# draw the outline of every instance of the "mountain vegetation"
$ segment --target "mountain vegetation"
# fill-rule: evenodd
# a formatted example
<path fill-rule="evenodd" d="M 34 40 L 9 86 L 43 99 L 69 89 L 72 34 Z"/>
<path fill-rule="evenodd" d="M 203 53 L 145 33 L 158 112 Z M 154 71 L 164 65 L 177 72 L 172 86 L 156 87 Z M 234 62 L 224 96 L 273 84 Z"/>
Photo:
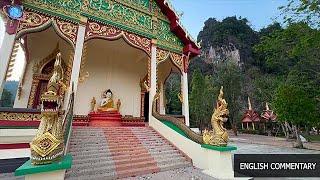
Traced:
<path fill-rule="evenodd" d="M 288 6 L 280 7 L 284 17 L 283 24 L 276 22 L 258 31 L 253 30 L 246 18 L 228 17 L 220 21 L 210 18 L 204 23 L 204 27 L 197 37 L 202 46 L 202 55 L 192 60 L 189 70 L 190 118 L 192 127 L 200 127 L 201 130 L 210 126 L 210 120 L 220 86 L 224 86 L 225 96 L 230 110 L 229 125 L 237 134 L 237 128 L 241 126 L 241 118 L 247 108 L 247 97 L 251 97 L 253 108 L 260 113 L 265 109 L 264 105 L 268 102 L 277 115 L 279 124 L 290 130 L 285 132 L 287 137 L 292 136 L 297 138 L 297 142 L 300 142 L 300 134 L 303 129 L 307 134 L 311 128 L 320 129 L 320 32 L 315 24 L 319 24 L 319 1 L 294 1 L 289 0 Z M 207 62 L 209 49 L 217 49 L 231 45 L 240 51 L 240 63 L 236 64 L 233 59 L 221 61 L 216 57 L 212 64 Z M 302 147 L 300 143 L 296 145 Z"/>

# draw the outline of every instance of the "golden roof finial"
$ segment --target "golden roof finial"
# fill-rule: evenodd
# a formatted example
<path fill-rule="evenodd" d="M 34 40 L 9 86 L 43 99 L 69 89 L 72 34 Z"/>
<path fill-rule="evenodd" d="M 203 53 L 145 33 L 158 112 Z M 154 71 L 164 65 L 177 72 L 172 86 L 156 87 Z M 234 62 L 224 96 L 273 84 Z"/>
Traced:
<path fill-rule="evenodd" d="M 248 109 L 251 110 L 252 110 L 252 107 L 249 95 L 248 98 Z"/>
<path fill-rule="evenodd" d="M 266 110 L 269 111 L 270 109 L 267 101 L 266 103 Z"/>

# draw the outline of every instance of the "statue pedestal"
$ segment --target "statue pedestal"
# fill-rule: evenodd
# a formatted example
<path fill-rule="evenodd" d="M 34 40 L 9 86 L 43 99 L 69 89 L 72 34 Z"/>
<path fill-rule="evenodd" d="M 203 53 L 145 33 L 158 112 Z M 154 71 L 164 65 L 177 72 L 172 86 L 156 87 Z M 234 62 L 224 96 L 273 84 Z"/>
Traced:
<path fill-rule="evenodd" d="M 207 174 L 210 176 L 220 179 L 233 179 L 234 177 L 234 173 L 232 163 L 232 156 L 231 152 L 232 150 L 236 150 L 238 148 L 231 146 L 222 147 L 207 145 L 208 144 L 204 144 L 200 146 L 204 149 L 203 150 L 206 161 L 206 167 L 203 171 L 203 173 Z"/>
<path fill-rule="evenodd" d="M 89 125 L 92 126 L 121 126 L 121 121 L 122 115 L 117 111 L 109 111 L 107 112 L 91 112 L 89 115 Z"/>
<path fill-rule="evenodd" d="M 42 179 L 49 180 L 64 180 L 66 170 L 71 168 L 72 162 L 72 157 L 69 153 L 68 155 L 64 156 L 62 160 L 61 161 L 50 164 L 44 165 L 36 165 L 36 166 L 31 164 L 31 160 L 29 160 L 21 166 L 15 171 L 15 176 L 25 176 L 25 180 L 44 180 Z"/>

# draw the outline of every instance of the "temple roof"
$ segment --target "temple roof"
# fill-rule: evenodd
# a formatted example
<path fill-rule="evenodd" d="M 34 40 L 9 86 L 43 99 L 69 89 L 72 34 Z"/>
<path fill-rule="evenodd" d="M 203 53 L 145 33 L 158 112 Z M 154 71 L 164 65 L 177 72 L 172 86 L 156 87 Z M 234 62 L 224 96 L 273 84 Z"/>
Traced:
<path fill-rule="evenodd" d="M 248 99 L 248 111 L 247 109 L 243 116 L 241 120 L 243 121 L 241 122 L 259 122 L 260 120 L 260 116 L 257 112 L 253 110 L 251 102 L 249 96 Z"/>
<path fill-rule="evenodd" d="M 260 122 L 260 116 L 256 111 L 252 110 L 247 110 L 244 114 L 242 118 L 242 122 Z"/>
<path fill-rule="evenodd" d="M 167 16 L 171 23 L 170 25 L 171 31 L 175 33 L 182 41 L 185 45 L 187 45 L 184 49 L 184 53 L 185 51 L 187 52 L 189 51 L 195 54 L 199 55 L 200 53 L 200 47 L 195 41 L 188 33 L 186 29 L 182 26 L 179 20 L 179 17 L 175 11 L 173 7 L 169 2 L 168 0 L 157 0 L 157 2 L 161 9 L 163 13 Z"/>
<path fill-rule="evenodd" d="M 157 40 L 157 47 L 179 53 L 183 53 L 192 57 L 196 56 L 200 54 L 200 47 L 181 24 L 179 20 L 179 17 L 168 0 L 138 0 L 97 0 L 93 1 L 89 0 L 70 0 L 67 4 L 65 0 L 54 0 L 50 1 L 46 0 L 21 0 L 25 8 L 46 14 L 77 23 L 81 23 L 84 18 L 97 22 L 114 26 L 124 30 L 129 31 L 148 38 Z M 17 0 L 16 3 L 21 1 Z"/>
<path fill-rule="evenodd" d="M 275 122 L 277 118 L 276 114 L 273 114 L 275 113 L 271 110 L 270 109 L 268 103 L 266 103 L 266 108 L 261 115 L 262 118 L 266 121 L 270 121 Z"/>

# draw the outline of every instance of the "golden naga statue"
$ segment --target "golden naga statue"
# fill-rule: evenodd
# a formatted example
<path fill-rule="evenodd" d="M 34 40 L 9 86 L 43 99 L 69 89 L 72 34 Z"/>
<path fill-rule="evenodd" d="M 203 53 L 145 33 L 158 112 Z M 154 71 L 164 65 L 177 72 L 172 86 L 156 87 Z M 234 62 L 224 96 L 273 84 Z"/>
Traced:
<path fill-rule="evenodd" d="M 63 69 L 61 65 L 61 53 L 58 53 L 55 61 L 53 73 L 52 77 L 51 77 L 47 86 L 47 90 L 41 97 L 41 112 L 42 118 L 36 135 L 30 144 L 31 152 L 31 161 L 33 165 L 48 164 L 59 160 L 62 158 L 64 151 L 64 138 L 62 124 L 62 120 L 60 116 L 60 108 L 62 100 L 62 90 L 64 90 L 65 86 L 62 81 L 63 79 Z"/>
<path fill-rule="evenodd" d="M 99 112 L 104 112 L 117 111 L 116 107 L 115 109 L 114 107 L 113 94 L 111 90 L 109 89 L 104 92 L 103 93 L 103 97 L 101 101 L 100 106 L 98 109 Z"/>
<path fill-rule="evenodd" d="M 217 105 L 215 109 L 211 119 L 211 123 L 213 128 L 213 131 L 211 131 L 205 130 L 203 134 L 203 143 L 208 144 L 216 146 L 227 146 L 227 145 L 229 138 L 227 131 L 223 126 L 224 122 L 228 121 L 229 110 L 227 109 L 227 105 L 228 105 L 225 99 L 223 99 L 223 87 L 221 87 L 219 96 L 218 97 Z"/>

